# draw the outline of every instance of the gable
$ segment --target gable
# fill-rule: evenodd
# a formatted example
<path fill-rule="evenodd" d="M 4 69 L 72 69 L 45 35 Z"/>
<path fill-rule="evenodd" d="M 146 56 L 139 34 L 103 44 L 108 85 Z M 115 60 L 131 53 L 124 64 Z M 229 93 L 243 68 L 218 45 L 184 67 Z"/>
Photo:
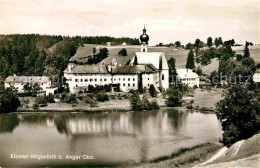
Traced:
<path fill-rule="evenodd" d="M 157 69 L 169 69 L 167 61 L 164 53 L 162 52 L 138 52 L 135 54 L 137 58 L 137 63 L 140 64 L 151 64 Z M 134 57 L 131 61 L 132 64 L 134 61 Z"/>

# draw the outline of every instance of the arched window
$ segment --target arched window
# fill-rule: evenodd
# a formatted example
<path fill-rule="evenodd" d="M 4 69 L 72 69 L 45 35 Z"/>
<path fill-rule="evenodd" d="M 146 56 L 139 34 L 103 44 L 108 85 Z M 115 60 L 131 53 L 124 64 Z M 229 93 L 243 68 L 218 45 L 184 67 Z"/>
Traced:
<path fill-rule="evenodd" d="M 143 49 L 143 52 L 145 52 L 145 49 Z"/>
<path fill-rule="evenodd" d="M 164 80 L 164 74 L 162 74 L 162 80 Z"/>

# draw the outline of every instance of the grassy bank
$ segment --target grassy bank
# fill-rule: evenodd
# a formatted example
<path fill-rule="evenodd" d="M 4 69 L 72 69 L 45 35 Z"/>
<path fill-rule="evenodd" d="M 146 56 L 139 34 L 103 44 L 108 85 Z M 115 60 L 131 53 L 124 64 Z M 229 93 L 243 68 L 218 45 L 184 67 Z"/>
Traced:
<path fill-rule="evenodd" d="M 28 109 L 24 109 L 20 110 L 15 111 L 21 113 L 26 113 L 39 112 L 37 113 L 46 112 L 75 112 L 90 113 L 96 113 L 111 112 L 129 112 L 129 110 L 121 109 L 110 109 L 94 110 L 85 110 L 81 109 L 65 110 L 51 110 L 37 109 L 33 110 L 32 108 L 32 110 Z"/>
<path fill-rule="evenodd" d="M 142 163 L 138 165 L 134 166 L 135 167 L 190 167 L 191 165 L 192 164 L 206 160 L 208 158 L 213 155 L 216 151 L 222 147 L 220 144 L 210 143 L 206 143 L 204 144 L 199 145 L 189 148 L 183 148 L 178 151 L 174 153 L 169 156 L 163 156 L 152 160 L 147 162 L 148 163 Z"/>

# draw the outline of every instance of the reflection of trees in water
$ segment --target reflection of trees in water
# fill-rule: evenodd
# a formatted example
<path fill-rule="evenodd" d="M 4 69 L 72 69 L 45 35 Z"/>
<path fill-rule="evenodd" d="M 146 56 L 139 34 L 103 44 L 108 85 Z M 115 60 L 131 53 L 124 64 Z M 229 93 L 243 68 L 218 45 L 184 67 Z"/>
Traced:
<path fill-rule="evenodd" d="M 38 123 L 36 124 L 44 122 L 45 123 L 47 118 L 51 117 L 45 114 L 41 114 L 37 113 L 39 114 L 24 114 L 20 115 L 21 121 L 29 123 Z"/>
<path fill-rule="evenodd" d="M 55 117 L 54 122 L 55 120 L 56 127 L 58 132 L 62 134 L 63 133 L 68 134 L 67 125 L 66 124 L 66 120 L 68 120 L 68 117 L 64 116 L 58 116 L 60 117 Z"/>
<path fill-rule="evenodd" d="M 172 125 L 173 125 L 175 130 L 178 131 L 179 131 L 179 129 L 183 127 L 183 124 L 185 124 L 187 119 L 187 117 L 189 113 L 185 112 L 184 113 L 182 112 L 178 112 L 178 110 L 171 110 L 168 112 L 168 116 L 171 121 L 172 121 Z"/>
<path fill-rule="evenodd" d="M 170 118 L 175 129 L 176 130 L 178 130 L 179 122 L 178 124 L 179 120 L 178 122 L 179 118 L 179 117 L 182 118 L 180 117 L 182 116 L 178 116 L 182 114 L 179 114 L 177 110 L 171 110 L 170 112 L 169 110 L 168 117 Z"/>
<path fill-rule="evenodd" d="M 8 133 L 13 131 L 15 127 L 17 127 L 19 124 L 19 119 L 17 115 L 18 114 L 14 114 L 15 113 L 11 114 L 0 114 L 0 133 Z"/>

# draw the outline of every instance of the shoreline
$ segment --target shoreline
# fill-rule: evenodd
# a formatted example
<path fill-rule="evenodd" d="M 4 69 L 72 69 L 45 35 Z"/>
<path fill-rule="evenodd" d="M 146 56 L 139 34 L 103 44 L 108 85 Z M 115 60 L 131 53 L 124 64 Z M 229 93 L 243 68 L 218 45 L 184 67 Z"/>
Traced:
<path fill-rule="evenodd" d="M 109 108 L 99 108 L 101 109 L 95 108 L 97 109 L 59 109 L 61 110 L 53 109 L 35 109 L 37 110 L 29 109 L 18 109 L 18 110 L 14 112 L 9 112 L 12 113 L 64 113 L 62 112 L 67 113 L 90 113 L 94 114 L 103 113 L 108 112 L 106 113 L 121 112 L 136 112 L 131 109 L 121 108 L 117 108 L 113 109 Z M 195 109 L 188 109 L 185 107 L 173 107 L 159 106 L 161 107 L 157 110 L 176 110 L 180 113 L 188 112 L 192 112 L 209 113 L 215 113 L 215 110 L 211 110 Z M 138 112 L 145 112 L 150 110 L 142 110 L 140 111 L 135 111 Z M 6 112 L 5 114 L 7 114 Z"/>
<path fill-rule="evenodd" d="M 200 144 L 189 148 L 182 148 L 171 154 L 172 155 L 163 156 L 144 162 L 139 163 L 131 165 L 127 165 L 124 167 L 144 167 L 148 168 L 157 167 L 185 167 L 192 167 L 199 163 L 203 162 L 207 160 L 220 150 L 222 146 L 222 144 L 218 143 L 207 142 L 207 143 Z"/>

